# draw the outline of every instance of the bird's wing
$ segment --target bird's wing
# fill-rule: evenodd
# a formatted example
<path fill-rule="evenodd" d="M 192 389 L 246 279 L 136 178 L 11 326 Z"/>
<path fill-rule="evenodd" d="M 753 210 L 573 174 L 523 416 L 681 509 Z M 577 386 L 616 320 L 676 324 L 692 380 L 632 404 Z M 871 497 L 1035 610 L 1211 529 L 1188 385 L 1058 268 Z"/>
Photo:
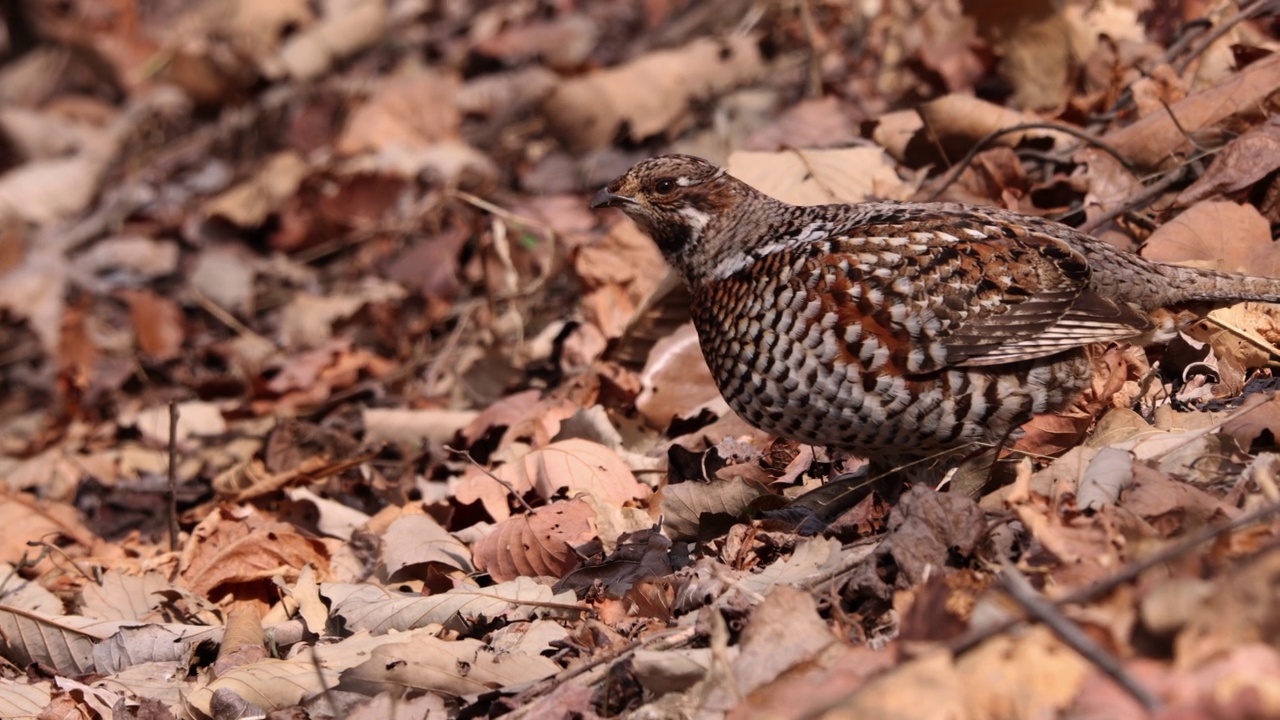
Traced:
<path fill-rule="evenodd" d="M 861 325 L 844 334 L 852 354 L 868 336 L 891 351 L 889 360 L 906 374 L 929 373 L 943 368 L 997 365 L 1045 357 L 1088 344 L 1136 337 L 1152 327 L 1150 319 L 1126 304 L 1105 298 L 1090 289 L 1088 260 L 1065 239 L 981 214 L 966 215 L 953 210 L 933 216 L 921 215 L 895 218 L 890 222 L 864 222 L 833 234 L 812 251 L 798 279 L 822 299 L 822 306 L 837 313 L 839 326 Z"/>

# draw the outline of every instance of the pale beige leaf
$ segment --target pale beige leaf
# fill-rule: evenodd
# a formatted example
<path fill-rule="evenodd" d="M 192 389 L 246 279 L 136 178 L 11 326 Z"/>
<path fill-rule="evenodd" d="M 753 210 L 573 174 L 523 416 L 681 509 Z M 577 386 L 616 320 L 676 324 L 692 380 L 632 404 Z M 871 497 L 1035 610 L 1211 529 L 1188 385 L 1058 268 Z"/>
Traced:
<path fill-rule="evenodd" d="M 861 202 L 873 199 L 906 199 L 910 191 L 898 176 L 893 164 L 882 149 L 874 147 L 856 147 L 830 150 L 788 150 L 774 153 L 762 152 L 734 152 L 727 160 L 727 171 L 732 175 L 773 197 L 795 205 L 813 205 Z"/>
<path fill-rule="evenodd" d="M 637 481 L 630 468 L 616 453 L 600 444 L 580 439 L 570 439 L 557 442 L 529 453 L 520 461 L 504 465 L 495 471 L 496 475 L 509 483 L 519 491 L 534 489 L 543 499 L 549 499 L 563 488 L 571 498 L 579 492 L 590 492 L 605 501 L 621 504 L 648 496 L 649 488 Z"/>
<path fill-rule="evenodd" d="M 317 635 L 323 635 L 326 631 L 329 610 L 320 597 L 317 576 L 315 569 L 312 565 L 308 565 L 302 569 L 292 591 L 294 600 L 298 603 L 298 614 L 306 624 L 308 631 Z"/>
<path fill-rule="evenodd" d="M 213 703 L 214 694 L 220 690 L 229 691 L 254 706 L 266 710 L 295 706 L 337 684 L 340 678 L 338 671 L 322 666 L 318 667 L 306 653 L 290 661 L 271 658 L 234 668 L 211 681 L 194 689 L 185 697 L 186 705 L 209 717 L 214 716 Z"/>
<path fill-rule="evenodd" d="M 0 655 L 21 668 L 38 662 L 58 673 L 76 676 L 94 672 L 93 646 L 97 641 L 110 634 L 101 629 L 106 626 L 98 625 L 99 630 L 89 631 L 84 628 L 90 625 L 84 618 L 54 617 L 0 605 Z"/>
<path fill-rule="evenodd" d="M 632 140 L 639 141 L 673 130 L 689 112 L 691 101 L 709 99 L 758 76 L 764 68 L 756 38 L 742 35 L 721 39 L 701 38 L 679 48 L 652 52 L 619 67 L 601 70 L 561 83 L 543 105 L 552 131 L 565 145 L 578 152 L 607 147 L 625 125 Z"/>
<path fill-rule="evenodd" d="M 260 226 L 287 201 L 294 196 L 303 180 L 310 171 L 308 164 L 293 151 L 280 153 L 268 159 L 255 176 L 225 191 L 207 202 L 202 210 L 210 217 L 220 217 L 241 228 L 255 228 Z"/>
<path fill-rule="evenodd" d="M 423 514 L 411 514 L 400 517 L 393 522 L 382 537 L 382 558 L 388 573 L 393 574 L 406 567 L 424 563 L 436 563 L 467 572 L 472 572 L 471 553 L 464 543 L 452 535 L 430 516 Z"/>
<path fill-rule="evenodd" d="M 462 631 L 481 619 L 504 618 L 509 621 L 520 621 L 550 611 L 541 606 L 548 604 L 576 605 L 576 598 L 572 592 L 556 594 L 550 588 L 526 578 L 518 578 L 513 581 L 486 588 L 462 587 L 431 596 L 409 595 L 367 584 L 324 583 L 321 587 L 322 595 L 330 600 L 333 614 L 342 617 L 349 629 L 383 633 L 392 630 L 404 630 L 437 624 Z"/>
<path fill-rule="evenodd" d="M 764 595 L 775 585 L 799 585 L 814 578 L 837 564 L 849 562 L 854 556 L 849 552 L 842 552 L 841 544 L 837 539 L 812 538 L 799 542 L 790 557 L 773 563 L 759 572 L 742 578 L 740 584 L 742 588 Z M 867 547 L 860 550 L 869 556 L 875 547 Z"/>
<path fill-rule="evenodd" d="M 33 683 L 26 679 L 19 680 L 7 678 L 0 678 L 0 717 L 9 718 L 34 718 L 40 715 L 41 711 L 51 702 L 51 689 L 48 681 Z"/>
<path fill-rule="evenodd" d="M 172 587 L 163 574 L 154 571 L 141 575 L 130 575 L 117 570 L 107 570 L 101 576 L 98 584 L 87 584 L 82 591 L 81 611 L 85 616 L 107 620 L 152 621 L 160 619 L 151 615 L 155 607 L 164 602 L 163 592 Z"/>
<path fill-rule="evenodd" d="M 10 607 L 35 612 L 47 616 L 61 615 L 65 610 L 62 600 L 39 584 L 23 578 L 12 564 L 0 561 L 0 577 L 9 578 L 4 590 L 3 603 Z"/>
<path fill-rule="evenodd" d="M 198 401 L 189 401 L 176 404 L 178 419 L 174 435 L 177 441 L 181 442 L 192 437 L 204 437 L 220 435 L 227 431 L 227 424 L 218 405 L 210 402 Z M 167 405 L 159 405 L 147 408 L 139 412 L 135 418 L 121 417 L 122 424 L 134 424 L 145 438 L 161 446 L 167 444 L 169 440 L 170 411 Z"/>
<path fill-rule="evenodd" d="M 385 443 L 397 443 L 413 447 L 438 446 L 451 442 L 456 434 L 476 419 L 478 412 L 470 410 L 457 410 L 440 408 L 420 409 L 396 408 L 363 408 L 362 414 L 365 433 L 365 442 L 374 445 Z"/>
<path fill-rule="evenodd" d="M 411 688 L 445 693 L 458 696 L 487 692 L 540 680 L 559 671 L 561 667 L 548 658 L 517 653 L 494 654 L 480 641 L 466 638 L 451 642 L 437 638 L 421 638 L 412 643 L 382 646 L 374 650 L 368 661 L 343 674 L 343 679 L 367 682 L 397 688 Z"/>

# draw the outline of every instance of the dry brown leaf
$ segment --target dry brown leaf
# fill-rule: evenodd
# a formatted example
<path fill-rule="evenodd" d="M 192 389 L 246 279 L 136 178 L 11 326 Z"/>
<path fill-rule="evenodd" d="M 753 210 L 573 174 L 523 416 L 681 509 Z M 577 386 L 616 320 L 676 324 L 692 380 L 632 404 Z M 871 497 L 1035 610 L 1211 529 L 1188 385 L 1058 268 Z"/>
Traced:
<path fill-rule="evenodd" d="M 185 338 L 182 310 L 175 301 L 147 290 L 126 290 L 121 293 L 129 305 L 131 319 L 139 349 L 144 357 L 154 361 L 164 361 L 176 358 L 180 355 Z"/>
<path fill-rule="evenodd" d="M 791 204 L 812 205 L 861 202 L 873 199 L 905 199 L 911 192 L 897 175 L 893 165 L 882 150 L 871 146 L 833 150 L 790 150 L 776 153 L 736 152 L 729 156 L 727 167 L 729 173 L 767 194 Z"/>
<path fill-rule="evenodd" d="M 969 717 L 1026 717 L 1049 716 L 1062 712 L 1072 705 L 1091 666 L 1082 656 L 1066 647 L 1047 627 L 1037 626 L 1018 636 L 999 635 L 956 661 L 955 671 L 964 679 L 962 694 Z"/>
<path fill-rule="evenodd" d="M 755 499 L 771 494 L 767 488 L 757 482 L 742 478 L 735 478 L 731 480 L 718 480 L 706 483 L 690 481 L 667 486 L 663 491 L 661 506 L 664 530 L 677 540 L 697 540 L 707 517 L 718 519 L 717 528 L 727 521 L 740 517 Z"/>
<path fill-rule="evenodd" d="M 443 140 L 457 140 L 461 119 L 453 99 L 459 84 L 458 77 L 407 62 L 380 84 L 374 94 L 353 112 L 341 137 L 337 140 L 335 148 L 341 154 L 351 156 L 366 153 L 378 154 L 388 150 L 428 149 Z"/>
<path fill-rule="evenodd" d="M 497 468 L 493 473 L 520 494 L 535 490 L 541 498 L 548 499 L 564 488 L 570 497 L 580 492 L 588 492 L 605 502 L 622 504 L 649 496 L 649 488 L 637 481 L 630 468 L 615 452 L 600 444 L 580 439 L 570 439 L 552 443 L 543 448 L 531 451 L 518 460 Z M 511 515 L 507 501 L 508 488 L 473 467 L 455 486 L 455 495 L 460 503 L 468 504 L 480 501 L 495 520 L 502 521 Z"/>
<path fill-rule="evenodd" d="M 478 415 L 477 411 L 433 408 L 420 410 L 393 408 L 363 408 L 362 423 L 365 431 L 364 440 L 367 444 L 396 443 L 411 447 L 436 447 L 450 443 L 457 434 L 475 420 Z"/>
<path fill-rule="evenodd" d="M 750 151 L 776 152 L 787 148 L 811 148 L 842 147 L 855 143 L 861 139 L 854 125 L 850 108 L 837 97 L 829 95 L 819 99 L 805 99 L 786 109 L 766 127 L 754 133 L 740 149 Z"/>
<path fill-rule="evenodd" d="M 815 598 L 807 591 L 781 586 L 770 592 L 754 611 L 742 634 L 738 655 L 731 663 L 732 681 L 728 683 L 711 683 L 707 689 L 709 706 L 720 707 L 737 702 L 750 705 L 755 703 L 742 697 L 774 683 L 786 682 L 785 673 L 819 660 L 823 653 L 837 644 L 837 638 L 818 613 Z"/>
<path fill-rule="evenodd" d="M 1142 250 L 1143 256 L 1156 261 L 1178 263 L 1201 268 L 1237 272 L 1245 271 L 1254 275 L 1280 277 L 1280 244 L 1272 240 L 1269 224 L 1253 206 L 1224 201 L 1201 201 L 1162 225 L 1150 236 Z"/>
<path fill-rule="evenodd" d="M 636 400 L 636 408 L 652 428 L 663 431 L 676 418 L 690 416 L 699 408 L 720 398 L 720 393 L 703 356 L 696 332 L 691 323 L 686 323 L 673 333 L 654 344 L 640 378 L 642 389 Z"/>
<path fill-rule="evenodd" d="M 183 553 L 180 570 L 183 581 L 198 595 L 210 597 L 215 593 L 234 592 L 238 597 L 250 592 L 254 584 L 271 582 L 272 577 L 283 574 L 289 581 L 296 581 L 299 569 L 314 563 L 323 578 L 328 572 L 328 553 L 320 542 L 302 536 L 294 526 L 266 520 L 255 512 L 244 508 L 221 507 L 199 524 Z"/>
<path fill-rule="evenodd" d="M 1187 135 L 1212 127 L 1238 113 L 1251 113 L 1261 106 L 1280 84 L 1280 54 L 1274 54 L 1246 67 L 1217 85 L 1196 93 L 1170 106 L 1169 112 L 1153 114 L 1119 130 L 1108 133 L 1101 138 L 1132 163 L 1142 168 L 1161 167 L 1193 149 L 1193 140 Z"/>
<path fill-rule="evenodd" d="M 638 142 L 675 130 L 690 110 L 690 102 L 706 100 L 755 78 L 763 71 L 763 65 L 756 39 L 746 36 L 736 36 L 722 40 L 702 38 L 677 49 L 653 52 L 619 67 L 598 71 L 579 78 L 562 82 L 542 105 L 552 133 L 575 153 L 607 147 L 625 126 L 631 140 Z"/>
<path fill-rule="evenodd" d="M 494 654 L 480 641 L 468 638 L 451 641 L 430 637 L 420 637 L 412 642 L 379 646 L 372 651 L 368 660 L 343 674 L 344 682 L 372 683 L 376 687 L 428 690 L 454 696 L 472 695 L 534 682 L 558 672 L 561 667 L 549 658 L 517 652 Z"/>
<path fill-rule="evenodd" d="M 186 279 L 192 287 L 223 309 L 236 314 L 251 314 L 254 310 L 254 283 L 257 271 L 249 254 L 234 246 L 213 246 L 197 254 L 194 266 Z M 174 253 L 176 265 L 176 247 Z"/>
<path fill-rule="evenodd" d="M 974 17 L 978 30 L 991 45 L 1000 59 L 1000 72 L 1014 87 L 1013 106 L 1030 109 L 1054 109 L 1061 105 L 1067 94 L 1069 74 L 1075 66 L 1072 44 L 1072 29 L 1067 18 L 1051 0 L 1001 0 L 989 1 L 964 0 L 962 4 L 966 13 Z"/>
<path fill-rule="evenodd" d="M 540 576 L 561 577 L 578 565 L 579 560 L 572 548 L 582 545 L 596 536 L 594 512 L 589 504 L 579 499 L 565 502 L 557 502 L 505 520 L 475 546 L 475 560 L 477 569 L 488 572 L 497 582 L 506 582 L 520 576 L 536 577 Z"/>
<path fill-rule="evenodd" d="M 329 13 L 309 28 L 290 37 L 281 48 L 278 56 L 279 72 L 286 73 L 294 79 L 305 81 L 314 79 L 330 69 L 333 64 L 381 40 L 385 35 L 389 19 L 389 6 L 384 0 L 357 0 L 353 2 L 327 4 L 323 6 Z M 267 71 L 278 75 L 275 64 L 268 64 Z M 261 4 L 250 1 L 251 5 Z"/>
<path fill-rule="evenodd" d="M 595 21 L 584 14 L 572 13 L 547 21 L 537 21 L 508 29 L 486 38 L 475 45 L 474 51 L 512 64 L 538 57 L 549 67 L 559 70 L 571 70 L 586 60 L 598 42 L 600 33 Z"/>
<path fill-rule="evenodd" d="M 965 149 L 993 132 L 1018 125 L 1041 121 L 1036 115 L 1018 112 L 975 97 L 961 94 L 952 94 L 921 104 L 917 110 L 923 120 L 927 131 L 943 144 L 956 143 Z M 1054 130 L 1040 129 L 1031 129 L 1003 134 L 994 143 L 1014 147 L 1026 141 L 1037 140 L 1051 143 L 1053 149 L 1063 149 L 1079 142 L 1070 136 Z"/>
<path fill-rule="evenodd" d="M 382 560 L 390 576 L 407 567 L 427 563 L 434 563 L 471 573 L 471 552 L 463 542 L 455 537 L 431 517 L 420 513 L 405 515 L 394 521 L 382 536 Z"/>
<path fill-rule="evenodd" d="M 1176 205 L 1185 207 L 1217 195 L 1229 195 L 1249 187 L 1280 167 L 1280 124 L 1274 119 L 1232 140 L 1214 156 L 1212 163 L 1202 176 L 1178 195 Z"/>
<path fill-rule="evenodd" d="M 1274 589 L 1280 581 L 1280 553 L 1265 553 L 1228 572 L 1174 642 L 1175 666 L 1182 669 L 1193 669 L 1230 652 L 1232 648 L 1260 642 L 1270 644 L 1276 640 L 1275 628 L 1280 627 L 1280 609 L 1274 601 Z"/>
<path fill-rule="evenodd" d="M 311 169 L 307 162 L 294 152 L 288 151 L 273 155 L 260 169 L 254 177 L 227 190 L 205 203 L 203 210 L 208 217 L 220 217 L 241 228 L 256 228 L 262 226 L 269 216 L 279 211 L 286 201 L 293 197 Z"/>

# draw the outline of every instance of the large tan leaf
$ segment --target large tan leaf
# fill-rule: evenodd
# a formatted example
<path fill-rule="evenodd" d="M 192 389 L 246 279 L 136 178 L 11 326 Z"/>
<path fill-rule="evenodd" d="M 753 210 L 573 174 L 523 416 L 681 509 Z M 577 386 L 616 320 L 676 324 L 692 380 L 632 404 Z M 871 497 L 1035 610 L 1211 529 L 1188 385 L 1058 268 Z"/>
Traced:
<path fill-rule="evenodd" d="M 690 110 L 690 102 L 709 99 L 757 76 L 764 68 L 756 39 L 744 35 L 720 40 L 700 38 L 682 47 L 650 53 L 619 67 L 601 70 L 560 84 L 543 105 L 552 132 L 567 146 L 577 153 L 607 147 L 625 126 L 632 139 L 638 141 L 673 130 Z"/>
<path fill-rule="evenodd" d="M 706 483 L 698 482 L 686 482 L 668 486 L 662 494 L 662 513 L 664 530 L 675 540 L 692 540 L 698 537 L 703 515 L 719 515 L 735 518 L 739 517 L 752 501 L 761 496 L 770 494 L 768 489 L 749 479 L 739 477 L 729 480 L 718 480 Z"/>
<path fill-rule="evenodd" d="M 559 671 L 560 667 L 548 658 L 516 652 L 495 654 L 477 639 L 462 639 L 452 642 L 438 638 L 419 638 L 411 643 L 380 646 L 373 651 L 368 661 L 343 674 L 343 680 L 370 683 L 398 689 L 410 688 L 440 692 L 458 696 L 481 693 L 540 680 Z"/>
<path fill-rule="evenodd" d="M 1153 260 L 1176 263 L 1197 267 L 1235 272 L 1246 271 L 1252 275 L 1280 277 L 1280 244 L 1272 240 L 1269 224 L 1253 206 L 1226 201 L 1201 201 L 1162 225 L 1148 239 L 1142 251 L 1143 256 Z"/>
<path fill-rule="evenodd" d="M 51 699 L 51 689 L 47 681 L 40 682 L 35 684 L 25 681 L 21 681 L 4 678 L 0 678 L 0 717 L 11 718 L 36 717 L 49 703 Z"/>
<path fill-rule="evenodd" d="M 383 536 L 383 561 L 390 575 L 406 567 L 424 563 L 436 563 L 468 572 L 472 570 L 470 552 L 464 543 L 452 535 L 430 516 L 423 514 L 412 514 L 401 517 L 393 522 Z"/>
<path fill-rule="evenodd" d="M 832 150 L 789 150 L 778 152 L 734 152 L 727 160 L 727 171 L 732 175 L 773 197 L 797 205 L 812 205 L 861 202 L 873 199 L 906 199 L 910 191 L 897 175 L 893 164 L 883 150 L 875 147 L 857 147 Z"/>
<path fill-rule="evenodd" d="M 115 630 L 100 622 L 96 624 L 80 616 L 53 617 L 0 604 L 0 656 L 22 668 L 36 662 L 60 674 L 76 676 L 96 671 L 93 656 L 94 644 Z"/>
<path fill-rule="evenodd" d="M 636 400 L 636 408 L 652 428 L 663 431 L 676 417 L 689 417 L 697 408 L 720 399 L 720 394 L 702 353 L 697 335 L 691 323 L 685 323 L 674 333 L 657 341 L 652 348 L 640 377 L 642 389 Z"/>
<path fill-rule="evenodd" d="M 555 503 L 536 509 L 529 513 L 512 517 L 501 523 L 475 546 L 475 559 L 477 568 L 488 572 L 496 581 L 503 582 L 521 576 L 549 576 L 559 578 L 578 564 L 578 559 L 571 548 L 584 544 L 596 536 L 595 513 L 589 504 L 580 498 L 572 501 Z"/>
<path fill-rule="evenodd" d="M 508 486 L 520 495 L 533 491 L 546 500 L 563 488 L 570 497 L 582 492 L 589 492 L 604 501 L 619 504 L 649 496 L 649 488 L 637 481 L 629 466 L 613 451 L 600 444 L 580 439 L 570 439 L 553 443 L 543 448 L 531 451 L 519 459 L 498 468 L 492 472 L 501 482 L 476 469 L 470 470 L 455 486 L 455 495 L 459 502 L 468 504 L 480 501 L 492 517 L 500 522 L 511 516 L 507 502 Z"/>
<path fill-rule="evenodd" d="M 329 583 L 321 585 L 321 594 L 330 601 L 333 615 L 342 617 L 349 629 L 383 633 L 393 630 L 405 630 L 437 624 L 463 631 L 477 620 L 503 618 L 512 622 L 528 619 L 536 612 L 544 612 L 547 604 L 575 605 L 576 599 L 572 592 L 557 595 L 551 588 L 526 578 L 518 578 L 513 581 L 486 588 L 462 587 L 431 596 L 407 595 L 373 585 Z"/>

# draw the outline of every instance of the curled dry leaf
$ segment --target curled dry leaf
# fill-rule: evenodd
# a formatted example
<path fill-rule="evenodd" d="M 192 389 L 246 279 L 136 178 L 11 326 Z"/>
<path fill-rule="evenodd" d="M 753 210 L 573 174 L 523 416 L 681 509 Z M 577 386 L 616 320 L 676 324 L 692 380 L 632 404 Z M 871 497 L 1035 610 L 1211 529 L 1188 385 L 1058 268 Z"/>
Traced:
<path fill-rule="evenodd" d="M 1067 96 L 1069 75 L 1074 68 L 1076 55 L 1072 46 L 1073 33 L 1065 13 L 1057 12 L 1051 0 L 1000 0 L 981 2 L 969 1 L 963 3 L 966 13 L 974 17 L 978 29 L 1000 59 L 999 71 L 1014 88 L 1013 105 L 1029 109 L 1058 108 Z"/>
<path fill-rule="evenodd" d="M 722 522 L 740 517 L 756 498 L 771 494 L 761 483 L 741 477 L 711 482 L 685 482 L 667 486 L 662 493 L 661 509 L 664 529 L 674 540 L 693 540 L 698 538 L 708 519 L 718 517 Z"/>
<path fill-rule="evenodd" d="M 477 569 L 488 572 L 496 581 L 505 582 L 520 576 L 536 577 L 540 576 L 561 577 L 578 564 L 578 559 L 572 548 L 583 544 L 596 536 L 594 509 L 580 498 L 571 501 L 554 503 L 525 514 L 514 516 L 502 522 L 475 546 L 475 560 Z"/>
<path fill-rule="evenodd" d="M 462 119 L 454 101 L 459 84 L 458 77 L 407 62 L 380 84 L 372 96 L 355 110 L 336 146 L 337 151 L 347 156 L 368 153 L 378 154 L 391 149 L 421 149 L 430 147 L 442 140 L 457 140 Z"/>
<path fill-rule="evenodd" d="M 549 586 L 537 583 L 526 577 L 519 577 L 512 581 L 484 588 L 463 586 L 432 595 L 409 594 L 366 583 L 325 583 L 321 588 L 322 595 L 330 602 L 333 615 L 341 617 L 349 629 L 377 634 L 443 626 L 449 629 L 462 631 L 479 623 L 497 620 L 516 622 L 527 620 L 535 616 L 576 616 L 576 611 L 557 606 L 571 606 L 577 601 L 572 593 L 555 593 Z"/>
<path fill-rule="evenodd" d="M 139 350 L 144 357 L 154 361 L 166 361 L 178 357 L 183 347 L 185 336 L 182 310 L 175 301 L 147 290 L 127 290 L 122 293 L 129 306 L 130 316 Z"/>
<path fill-rule="evenodd" d="M 281 70 L 297 80 L 312 80 L 329 70 L 333 64 L 377 42 L 384 37 L 389 19 L 389 4 L 383 0 L 356 0 L 355 2 L 329 3 L 323 5 L 329 12 L 318 22 L 301 32 L 294 35 L 281 47 L 277 60 Z M 269 63 L 268 70 L 275 75 L 275 63 Z"/>
<path fill-rule="evenodd" d="M 1217 195 L 1229 195 L 1249 187 L 1280 167 L 1280 123 L 1274 119 L 1231 141 L 1215 156 L 1209 167 L 1201 177 L 1179 194 L 1175 202 L 1180 206 L 1188 206 Z"/>
<path fill-rule="evenodd" d="M 237 585 L 268 583 L 282 571 L 292 580 L 296 580 L 299 569 L 310 563 L 318 568 L 322 577 L 328 574 L 328 554 L 322 543 L 305 537 L 292 525 L 267 520 L 254 511 L 224 507 L 208 516 L 195 530 L 182 558 L 180 574 L 184 582 L 198 595 L 210 597 L 216 592 L 225 592 Z"/>
<path fill-rule="evenodd" d="M 418 410 L 393 408 L 363 408 L 364 441 L 369 444 L 397 443 L 409 446 L 439 446 L 451 442 L 458 432 L 476 419 L 478 412 L 469 410 L 455 410 L 435 408 Z"/>

